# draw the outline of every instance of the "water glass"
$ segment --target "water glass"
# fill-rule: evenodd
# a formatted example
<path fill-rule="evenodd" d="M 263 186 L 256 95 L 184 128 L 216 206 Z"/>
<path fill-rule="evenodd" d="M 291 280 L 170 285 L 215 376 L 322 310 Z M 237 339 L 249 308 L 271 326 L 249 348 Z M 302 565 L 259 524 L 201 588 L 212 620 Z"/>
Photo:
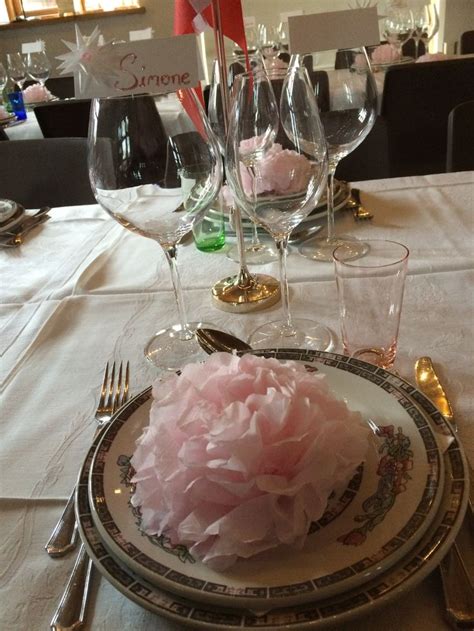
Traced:
<path fill-rule="evenodd" d="M 214 252 L 223 248 L 225 244 L 225 224 L 224 215 L 218 203 L 205 214 L 203 220 L 194 227 L 192 231 L 195 244 L 198 250 L 206 252 Z"/>
<path fill-rule="evenodd" d="M 383 240 L 365 240 L 370 249 L 364 256 L 354 260 L 352 250 L 343 245 L 336 248 L 333 254 L 335 265 L 343 349 L 345 354 L 377 365 L 384 368 L 390 368 L 393 364 L 396 356 L 400 319 L 409 252 L 406 246 L 396 242 Z"/>
<path fill-rule="evenodd" d="M 16 115 L 17 120 L 26 120 L 27 116 L 26 110 L 23 99 L 23 95 L 21 91 L 11 93 L 7 95 L 10 102 L 12 108 L 12 112 Z"/>

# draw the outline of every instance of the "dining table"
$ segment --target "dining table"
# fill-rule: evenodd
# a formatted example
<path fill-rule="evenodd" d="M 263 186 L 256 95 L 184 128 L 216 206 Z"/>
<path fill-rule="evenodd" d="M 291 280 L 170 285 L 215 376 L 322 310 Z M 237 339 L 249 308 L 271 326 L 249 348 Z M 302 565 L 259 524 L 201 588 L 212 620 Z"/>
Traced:
<path fill-rule="evenodd" d="M 56 560 L 47 556 L 44 546 L 74 485 L 80 467 L 91 444 L 96 426 L 95 415 L 106 361 L 130 361 L 130 392 L 135 395 L 169 373 L 144 359 L 144 346 L 153 333 L 177 321 L 176 303 L 164 254 L 157 242 L 126 230 L 97 205 L 70 206 L 50 209 L 50 219 L 28 234 L 20 248 L 0 248 L 0 382 L 1 386 L 0 499 L 0 609 L 3 629 L 47 629 L 75 561 L 75 553 Z M 353 182 L 361 192 L 362 201 L 374 216 L 371 221 L 354 221 L 353 212 L 342 209 L 336 213 L 336 232 L 359 238 L 383 238 L 403 243 L 410 251 L 397 354 L 393 370 L 414 384 L 414 363 L 421 356 L 431 356 L 454 409 L 459 438 L 469 459 L 474 462 L 474 265 L 473 254 L 474 202 L 474 171 Z M 226 249 L 235 239 L 228 234 L 226 246 L 217 252 L 201 252 L 189 237 L 177 249 L 188 320 L 205 322 L 245 339 L 257 326 L 280 317 L 281 304 L 257 312 L 234 314 L 217 308 L 210 289 L 217 280 L 237 274 L 238 265 L 226 257 Z M 449 629 L 438 568 L 433 566 L 424 578 L 386 598 L 378 599 L 335 628 L 356 631 L 402 630 L 407 631 L 443 631 Z M 332 263 L 311 260 L 299 255 L 298 245 L 291 245 L 288 264 L 292 314 L 319 321 L 334 331 L 336 352 L 342 352 L 335 273 Z M 115 631 L 130 629 L 177 631 L 194 622 L 170 620 L 133 603 L 95 571 L 85 629 Z M 278 277 L 277 261 L 250 269 Z"/>

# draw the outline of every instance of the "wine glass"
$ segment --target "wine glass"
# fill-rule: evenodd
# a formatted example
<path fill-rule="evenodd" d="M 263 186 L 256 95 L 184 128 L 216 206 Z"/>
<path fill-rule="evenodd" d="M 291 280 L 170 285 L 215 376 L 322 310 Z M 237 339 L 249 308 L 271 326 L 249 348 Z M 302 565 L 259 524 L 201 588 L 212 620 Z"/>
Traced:
<path fill-rule="evenodd" d="M 14 53 L 7 53 L 7 63 L 9 75 L 13 82 L 17 84 L 22 92 L 24 82 L 26 81 L 27 76 L 27 72 L 25 62 L 22 54 L 18 52 Z"/>
<path fill-rule="evenodd" d="M 216 59 L 214 62 L 209 96 L 208 113 L 209 122 L 218 139 L 223 156 L 225 152 L 226 135 L 223 116 L 220 86 L 219 64 Z M 258 226 L 251 221 L 252 231 L 252 240 L 245 248 L 245 257 L 247 264 L 252 265 L 264 264 L 278 259 L 278 253 L 272 243 L 266 243 L 261 241 L 258 234 Z M 231 93 L 237 75 L 246 71 L 247 61 L 244 55 L 234 55 L 228 71 L 227 83 Z M 248 56 L 250 68 L 255 69 L 264 67 L 264 62 L 261 53 L 257 52 Z M 227 248 L 226 257 L 233 261 L 240 262 L 240 252 L 237 244 Z"/>
<path fill-rule="evenodd" d="M 332 261 L 332 254 L 335 248 L 344 244 L 352 251 L 354 258 L 362 255 L 367 251 L 367 247 L 363 242 L 353 238 L 335 236 L 334 223 L 334 175 L 339 161 L 355 149 L 366 137 L 374 125 L 377 108 L 377 89 L 365 49 L 346 49 L 337 51 L 338 68 L 327 72 L 329 83 L 329 110 L 319 112 L 326 137 L 328 151 L 329 169 L 327 187 L 327 215 L 328 221 L 327 236 L 318 237 L 305 241 L 298 250 L 302 255 L 313 260 Z M 295 55 L 294 63 L 300 63 Z"/>
<path fill-rule="evenodd" d="M 41 52 L 28 53 L 27 58 L 27 69 L 28 73 L 32 79 L 39 82 L 44 87 L 47 79 L 49 78 L 51 70 L 51 65 L 44 51 L 39 51 Z"/>
<path fill-rule="evenodd" d="M 418 6 L 412 9 L 413 23 L 413 38 L 415 42 L 415 59 L 419 58 L 419 42 L 423 41 L 425 45 L 425 52 L 428 53 L 428 45 L 431 40 L 438 31 L 439 29 L 439 19 L 436 6 L 431 4 L 428 5 Z"/>
<path fill-rule="evenodd" d="M 217 141 L 192 89 L 161 96 L 146 95 L 93 99 L 89 129 L 89 171 L 91 184 L 98 203 L 123 226 L 133 232 L 157 241 L 164 251 L 169 265 L 180 322 L 156 333 L 146 346 L 145 356 L 158 367 L 174 370 L 202 353 L 194 335 L 195 329 L 200 326 L 213 326 L 202 323 L 188 323 L 177 265 L 177 243 L 201 220 L 218 193 L 222 179 L 222 165 Z"/>
<path fill-rule="evenodd" d="M 384 13 L 382 24 L 382 35 L 390 45 L 392 45 L 399 54 L 401 59 L 402 53 L 402 45 L 412 37 L 413 31 L 413 14 L 409 8 L 400 6 L 389 6 Z"/>
<path fill-rule="evenodd" d="M 2 63 L 0 61 L 0 106 L 3 102 L 3 91 L 8 81 L 8 75 L 7 71 Z"/>
<path fill-rule="evenodd" d="M 319 118 L 317 105 L 306 69 L 294 66 L 288 73 L 283 84 L 280 107 L 276 101 L 270 80 L 262 69 L 237 76 L 230 119 L 226 153 L 229 183 L 235 198 L 249 216 L 272 235 L 279 251 L 283 310 L 283 320 L 268 323 L 256 330 L 250 337 L 249 343 L 254 347 L 302 347 L 325 350 L 332 346 L 332 335 L 326 327 L 310 320 L 294 320 L 290 314 L 286 261 L 288 239 L 293 229 L 314 209 L 323 190 L 327 175 L 327 155 L 323 129 Z M 284 150 L 276 141 L 280 120 L 287 136 L 289 149 Z"/>

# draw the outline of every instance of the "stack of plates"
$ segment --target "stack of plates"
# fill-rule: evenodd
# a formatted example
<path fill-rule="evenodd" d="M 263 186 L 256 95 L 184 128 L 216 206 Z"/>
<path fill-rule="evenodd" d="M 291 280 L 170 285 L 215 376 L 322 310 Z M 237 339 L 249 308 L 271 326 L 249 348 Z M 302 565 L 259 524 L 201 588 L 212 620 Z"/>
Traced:
<path fill-rule="evenodd" d="M 172 546 L 167 537 L 149 537 L 140 531 L 140 513 L 130 505 L 132 469 L 129 462 L 137 439 L 148 422 L 152 389 L 144 391 L 125 406 L 93 444 L 81 471 L 77 488 L 76 513 L 82 538 L 97 569 L 128 598 L 156 613 L 185 625 L 206 629 L 275 629 L 287 626 L 299 631 L 346 621 L 392 599 L 413 586 L 435 568 L 452 543 L 461 524 L 468 500 L 468 482 L 464 452 L 442 416 L 424 395 L 400 377 L 364 362 L 331 353 L 290 350 L 256 351 L 256 353 L 304 362 L 308 370 L 325 373 L 335 394 L 346 400 L 350 408 L 361 412 L 372 430 L 368 456 L 344 491 L 330 499 L 325 515 L 313 525 L 302 551 L 281 547 L 247 560 L 240 560 L 224 573 L 213 571 L 191 555 L 184 545 Z"/>
<path fill-rule="evenodd" d="M 22 221 L 25 215 L 25 210 L 22 206 L 11 200 L 5 199 L 0 199 L 0 233 L 10 230 Z"/>
<path fill-rule="evenodd" d="M 348 183 L 346 182 L 335 180 L 334 185 L 334 208 L 335 212 L 343 209 L 351 195 L 350 187 Z M 327 215 L 327 198 L 326 194 L 323 194 L 314 210 L 303 219 L 299 225 L 301 226 L 315 223 L 319 220 L 324 219 Z M 244 230 L 250 230 L 252 227 L 252 222 L 242 213 L 242 223 Z M 227 231 L 233 232 L 234 230 L 230 223 L 230 217 L 228 214 L 224 214 L 224 219 L 227 224 Z M 211 209 L 207 212 L 211 215 L 221 212 L 215 209 Z"/>

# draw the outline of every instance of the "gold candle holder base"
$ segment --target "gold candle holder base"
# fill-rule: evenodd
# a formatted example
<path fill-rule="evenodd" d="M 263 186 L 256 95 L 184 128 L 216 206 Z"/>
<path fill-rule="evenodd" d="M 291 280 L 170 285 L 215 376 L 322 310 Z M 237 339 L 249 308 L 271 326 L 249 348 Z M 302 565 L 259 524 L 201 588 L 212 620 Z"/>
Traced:
<path fill-rule="evenodd" d="M 268 275 L 259 274 L 253 275 L 245 275 L 242 279 L 242 275 L 229 277 L 222 280 L 215 284 L 212 289 L 212 295 L 215 306 L 224 311 L 235 313 L 244 313 L 261 310 L 269 307 L 276 303 L 280 300 L 280 284 L 276 279 Z"/>

